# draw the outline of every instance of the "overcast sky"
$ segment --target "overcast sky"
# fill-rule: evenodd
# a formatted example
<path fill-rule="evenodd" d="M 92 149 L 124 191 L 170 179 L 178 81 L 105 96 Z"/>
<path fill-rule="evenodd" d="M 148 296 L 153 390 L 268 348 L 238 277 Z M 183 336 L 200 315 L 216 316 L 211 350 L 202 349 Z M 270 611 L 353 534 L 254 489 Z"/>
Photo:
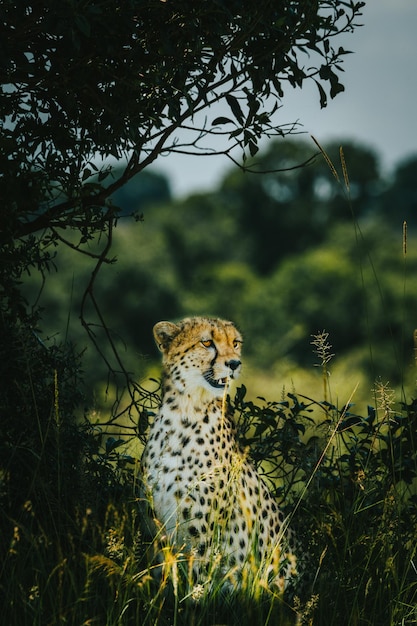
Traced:
<path fill-rule="evenodd" d="M 345 57 L 343 65 L 345 71 L 342 80 L 347 90 L 328 102 L 327 107 L 321 111 L 316 86 L 286 91 L 281 112 L 282 124 L 298 120 L 308 134 L 312 134 L 324 145 L 328 139 L 345 137 L 357 139 L 375 148 L 380 155 L 384 169 L 388 171 L 396 163 L 409 155 L 417 153 L 417 0 L 367 0 L 361 20 L 363 26 L 340 41 L 334 43 L 355 52 Z M 205 191 L 214 188 L 230 166 L 230 162 L 224 157 L 189 157 L 174 155 L 159 161 L 156 169 L 168 175 L 174 194 L 182 196 L 195 191 Z"/>

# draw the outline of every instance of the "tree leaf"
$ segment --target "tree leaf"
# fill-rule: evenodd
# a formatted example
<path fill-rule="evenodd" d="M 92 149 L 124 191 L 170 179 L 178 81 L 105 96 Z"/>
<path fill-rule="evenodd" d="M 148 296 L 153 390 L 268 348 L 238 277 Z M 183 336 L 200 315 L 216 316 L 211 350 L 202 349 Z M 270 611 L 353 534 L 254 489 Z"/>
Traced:
<path fill-rule="evenodd" d="M 344 85 L 342 84 L 338 81 L 335 81 L 331 83 L 330 95 L 332 99 L 339 93 L 340 93 L 346 90 L 345 89 Z"/>
<path fill-rule="evenodd" d="M 226 94 L 226 100 L 232 111 L 232 112 L 236 118 L 242 124 L 244 120 L 244 116 L 241 108 L 239 102 L 236 97 L 230 94 Z"/>
<path fill-rule="evenodd" d="M 215 118 L 212 123 L 212 125 L 220 125 L 228 123 L 233 123 L 234 125 L 234 121 L 229 118 L 220 116 L 220 117 Z"/>
<path fill-rule="evenodd" d="M 259 149 L 258 145 L 253 141 L 252 140 L 248 142 L 249 151 L 252 157 L 255 156 Z"/>
<path fill-rule="evenodd" d="M 320 104 L 321 108 L 325 108 L 327 104 L 327 96 L 321 84 L 317 81 L 315 81 L 319 91 L 320 97 Z"/>

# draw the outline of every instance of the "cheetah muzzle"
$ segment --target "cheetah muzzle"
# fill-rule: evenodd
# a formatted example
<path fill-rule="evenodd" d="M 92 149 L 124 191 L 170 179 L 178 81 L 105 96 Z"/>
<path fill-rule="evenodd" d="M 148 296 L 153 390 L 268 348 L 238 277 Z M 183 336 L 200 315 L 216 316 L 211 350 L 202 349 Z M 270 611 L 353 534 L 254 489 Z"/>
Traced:
<path fill-rule="evenodd" d="M 293 548 L 293 537 L 282 512 L 248 456 L 239 447 L 233 422 L 225 410 L 224 396 L 230 380 L 237 378 L 241 368 L 242 337 L 233 323 L 218 319 L 196 317 L 183 319 L 180 323 L 160 322 L 154 326 L 154 336 L 163 358 L 163 382 L 161 407 L 150 429 L 149 438 L 142 457 L 143 476 L 155 516 L 168 541 L 192 557 L 195 576 L 201 580 L 216 556 L 221 555 L 221 575 L 237 586 L 245 570 L 263 584 L 276 585 L 281 592 L 296 575 L 296 560 Z"/>

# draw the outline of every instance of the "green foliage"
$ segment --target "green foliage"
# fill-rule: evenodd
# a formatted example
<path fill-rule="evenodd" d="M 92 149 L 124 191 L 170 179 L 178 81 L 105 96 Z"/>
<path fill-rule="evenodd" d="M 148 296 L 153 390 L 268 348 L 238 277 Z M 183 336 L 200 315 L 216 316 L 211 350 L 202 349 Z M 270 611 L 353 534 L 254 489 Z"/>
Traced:
<path fill-rule="evenodd" d="M 311 355 L 306 351 L 309 337 L 322 327 L 330 332 L 337 354 L 344 354 L 353 349 L 366 346 L 368 342 L 375 346 L 374 358 L 363 350 L 363 366 L 372 379 L 379 375 L 396 383 L 401 376 L 402 368 L 411 363 L 412 355 L 414 292 L 404 288 L 406 281 L 405 271 L 414 273 L 416 261 L 415 251 L 410 251 L 405 268 L 400 233 L 394 242 L 390 231 L 372 221 L 357 234 L 350 226 L 340 226 L 331 230 L 326 243 L 301 255 L 287 258 L 271 276 L 258 282 L 256 296 L 245 301 L 249 334 L 258 338 L 255 347 L 259 364 L 272 355 L 277 359 L 289 357 L 300 363 L 311 363 Z M 381 357 L 384 353 L 390 355 L 388 363 Z M 274 340 L 277 336 L 281 337 L 279 343 Z"/>
<path fill-rule="evenodd" d="M 292 129 L 277 125 L 274 116 L 287 84 L 301 87 L 306 80 L 318 84 L 323 107 L 328 85 L 331 97 L 343 89 L 338 73 L 346 51 L 332 46 L 333 38 L 341 32 L 352 32 L 364 2 L 350 2 L 341 7 L 337 1 L 286 0 L 277 7 L 266 0 L 256 4 L 234 0 L 225 4 L 216 0 L 196 5 L 183 0 L 172 2 L 132 0 L 122 3 L 100 0 L 91 3 L 62 1 L 58 10 L 51 0 L 22 5 L 8 1 L 1 6 L 1 84 L 0 115 L 1 125 L 0 184 L 6 237 L 20 237 L 43 229 L 76 228 L 86 237 L 105 230 L 117 218 L 117 210 L 107 201 L 113 193 L 162 154 L 182 150 L 197 154 L 208 149 L 201 139 L 226 135 L 226 152 L 239 145 L 244 153 L 255 154 L 261 135 L 284 134 Z M 222 99 L 229 105 L 231 118 L 218 118 L 207 124 L 199 114 Z M 192 135 L 180 145 L 175 133 L 182 127 Z M 109 159 L 128 160 L 122 171 L 114 169 Z M 107 185 L 109 173 L 113 172 L 117 178 Z M 305 52 L 309 55 L 308 70 L 305 66 Z"/>
<path fill-rule="evenodd" d="M 351 406 L 339 407 L 291 393 L 277 401 L 247 400 L 244 386 L 230 399 L 242 446 L 249 446 L 251 456 L 274 488 L 305 550 L 308 586 L 304 600 L 293 600 L 293 609 L 265 590 L 256 597 L 244 591 L 231 598 L 215 588 L 209 593 L 191 580 L 188 566 L 181 553 L 166 547 L 162 562 L 152 562 L 150 547 L 140 533 L 136 467 L 118 438 L 93 434 L 97 447 L 89 446 L 83 484 L 83 507 L 62 528 L 58 538 L 46 525 L 48 516 L 27 500 L 19 520 L 14 520 L 2 538 L 5 549 L 0 581 L 5 617 L 11 625 L 25 623 L 87 623 L 93 619 L 104 624 L 144 624 L 163 625 L 171 623 L 208 625 L 216 621 L 229 624 L 245 623 L 268 624 L 273 620 L 283 624 L 292 624 L 295 610 L 303 624 L 377 624 L 388 626 L 414 620 L 417 594 L 415 571 L 415 534 L 417 526 L 417 500 L 415 493 L 417 473 L 416 443 L 417 401 L 403 405 L 400 412 L 393 406 L 391 390 L 384 384 L 376 388 L 377 404 L 363 416 L 354 413 Z M 143 407 L 149 412 L 149 397 L 142 396 Z"/>
<path fill-rule="evenodd" d="M 0 572 L 0 592 L 5 621 L 13 620 L 5 597 L 20 606 L 20 593 L 29 591 L 38 570 L 35 559 L 42 561 L 45 550 L 54 553 L 54 567 L 58 559 L 57 545 L 68 541 L 67 533 L 80 496 L 80 474 L 81 454 L 84 447 L 83 437 L 76 425 L 74 412 L 81 399 L 79 389 L 78 360 L 70 346 L 47 348 L 29 325 L 19 318 L 20 299 L 5 310 L 1 310 L 0 325 L 1 341 L 0 362 L 0 460 L 0 560 L 2 564 Z M 29 623 L 30 610 L 23 619 Z M 17 589 L 9 596 L 11 585 Z M 15 559 L 19 551 L 23 560 Z"/>
<path fill-rule="evenodd" d="M 415 617 L 414 610 L 417 598 L 417 582 L 415 572 L 415 534 L 417 526 L 417 500 L 415 489 L 417 481 L 416 401 L 403 405 L 401 413 L 394 409 L 390 387 L 380 384 L 376 388 L 378 408 L 369 407 L 367 415 L 362 417 L 352 412 L 352 406 L 338 408 L 327 402 L 320 402 L 292 394 L 280 400 L 258 404 L 246 400 L 244 387 L 238 390 L 232 403 L 243 442 L 251 447 L 254 459 L 263 467 L 287 510 L 308 554 L 308 566 L 315 579 L 311 591 L 318 596 L 313 624 L 396 624 Z"/>
<path fill-rule="evenodd" d="M 392 184 L 388 186 L 382 198 L 381 207 L 381 211 L 387 218 L 392 225 L 398 228 L 403 220 L 407 221 L 409 225 L 415 229 L 416 225 L 416 199 L 415 184 L 417 169 L 417 157 L 411 156 L 397 165 L 394 172 Z M 401 212 L 398 211 L 398 206 L 401 206 Z"/>
<path fill-rule="evenodd" d="M 292 141 L 272 143 L 267 151 L 256 160 L 256 170 L 263 174 L 246 174 L 237 170 L 226 176 L 222 186 L 222 192 L 227 204 L 233 210 L 239 231 L 247 246 L 247 260 L 260 274 L 267 274 L 274 270 L 280 261 L 290 255 L 299 254 L 312 246 L 316 246 L 326 239 L 331 228 L 336 224 L 352 222 L 352 211 L 356 219 L 372 212 L 375 196 L 381 183 L 377 157 L 369 148 L 346 141 L 334 142 L 325 147 L 329 157 L 338 162 L 339 146 L 343 146 L 345 157 L 349 166 L 350 188 L 350 207 L 343 195 L 343 189 L 335 183 L 331 170 L 323 159 L 312 160 L 314 156 L 313 144 L 302 140 Z"/>
<path fill-rule="evenodd" d="M 72 346 L 47 348 L 32 329 L 15 320 L 15 311 L 2 311 L 0 328 L 2 339 L 0 359 L 1 375 L 1 434 L 0 443 L 2 494 L 2 510 L 7 515 L 14 516 L 28 498 L 43 512 L 45 503 L 56 510 L 68 499 L 67 507 L 74 504 L 73 492 L 76 488 L 77 467 L 81 448 L 81 439 L 74 422 L 73 413 L 81 400 L 78 384 L 78 358 L 74 355 Z"/>

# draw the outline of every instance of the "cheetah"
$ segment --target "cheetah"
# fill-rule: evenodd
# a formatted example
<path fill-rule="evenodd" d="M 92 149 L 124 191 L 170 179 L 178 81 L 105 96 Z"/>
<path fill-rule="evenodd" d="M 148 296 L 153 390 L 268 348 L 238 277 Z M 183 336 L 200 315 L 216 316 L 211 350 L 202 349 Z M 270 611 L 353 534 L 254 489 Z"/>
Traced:
<path fill-rule="evenodd" d="M 293 535 L 282 512 L 245 451 L 239 447 L 232 417 L 227 413 L 225 398 L 229 382 L 237 378 L 241 369 L 242 337 L 233 322 L 203 317 L 190 317 L 176 323 L 161 321 L 154 326 L 154 337 L 163 359 L 162 403 L 151 428 L 142 458 L 143 477 L 151 501 L 154 514 L 171 545 L 175 545 L 191 556 L 197 576 L 201 576 L 204 565 L 220 555 L 222 571 L 238 585 L 247 569 L 282 593 L 297 574 Z"/>

